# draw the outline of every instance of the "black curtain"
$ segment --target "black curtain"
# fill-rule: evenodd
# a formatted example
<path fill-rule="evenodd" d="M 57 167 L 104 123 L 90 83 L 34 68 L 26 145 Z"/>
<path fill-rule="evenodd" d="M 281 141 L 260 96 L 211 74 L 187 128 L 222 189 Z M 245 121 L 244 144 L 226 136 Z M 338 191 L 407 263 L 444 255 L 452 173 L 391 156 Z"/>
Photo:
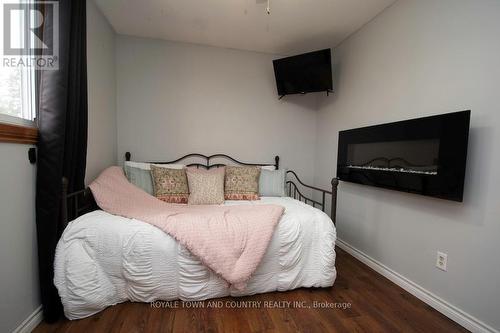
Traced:
<path fill-rule="evenodd" d="M 62 315 L 62 306 L 57 290 L 53 284 L 55 247 L 64 227 L 61 218 L 61 206 L 62 176 L 69 179 L 68 192 L 83 189 L 86 164 L 87 136 L 87 79 L 86 56 L 86 2 L 82 0 L 61 0 L 59 4 L 59 70 L 41 70 L 40 77 L 38 118 L 39 134 L 36 197 L 36 216 L 37 230 L 40 286 L 44 318 L 48 323 L 56 320 Z M 46 17 L 43 36 L 44 40 L 52 44 L 54 24 L 50 18 Z"/>

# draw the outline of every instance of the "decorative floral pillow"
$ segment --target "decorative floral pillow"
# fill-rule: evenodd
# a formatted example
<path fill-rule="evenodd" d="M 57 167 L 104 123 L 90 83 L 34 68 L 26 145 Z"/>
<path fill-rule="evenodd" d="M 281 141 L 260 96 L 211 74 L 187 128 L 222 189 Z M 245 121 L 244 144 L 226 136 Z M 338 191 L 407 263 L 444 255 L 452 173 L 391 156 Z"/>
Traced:
<path fill-rule="evenodd" d="M 153 181 L 154 195 L 161 200 L 170 203 L 188 203 L 189 191 L 187 178 L 185 169 L 172 169 L 151 165 L 151 173 Z"/>
<path fill-rule="evenodd" d="M 188 202 L 188 204 L 198 205 L 221 204 L 224 202 L 224 167 L 208 170 L 193 168 L 188 168 L 186 172 L 190 191 Z"/>
<path fill-rule="evenodd" d="M 225 186 L 225 200 L 259 200 L 259 180 L 261 171 L 259 167 L 243 167 L 230 166 L 226 167 Z"/>

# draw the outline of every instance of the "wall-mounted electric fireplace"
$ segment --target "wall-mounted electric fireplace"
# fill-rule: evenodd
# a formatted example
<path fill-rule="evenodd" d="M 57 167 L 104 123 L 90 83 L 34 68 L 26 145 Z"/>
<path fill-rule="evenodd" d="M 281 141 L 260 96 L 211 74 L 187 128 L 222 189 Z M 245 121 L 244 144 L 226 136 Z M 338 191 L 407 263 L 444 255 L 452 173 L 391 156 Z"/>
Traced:
<path fill-rule="evenodd" d="M 470 111 L 458 112 L 355 129 L 339 132 L 339 139 L 337 176 L 340 180 L 431 196 L 462 202 L 470 116 Z"/>

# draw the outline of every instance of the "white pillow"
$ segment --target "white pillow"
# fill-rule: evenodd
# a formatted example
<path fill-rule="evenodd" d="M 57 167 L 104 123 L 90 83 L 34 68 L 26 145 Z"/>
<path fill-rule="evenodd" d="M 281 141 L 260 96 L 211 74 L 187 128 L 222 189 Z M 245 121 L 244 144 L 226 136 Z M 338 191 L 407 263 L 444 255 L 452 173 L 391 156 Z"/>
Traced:
<path fill-rule="evenodd" d="M 151 170 L 151 163 L 139 162 L 129 161 L 125 161 L 124 165 L 127 166 L 144 170 Z M 182 164 L 153 164 L 154 166 L 166 168 L 175 169 L 182 169 L 186 166 Z"/>
<path fill-rule="evenodd" d="M 186 167 L 186 165 L 182 164 L 151 164 L 157 167 L 167 168 L 172 169 L 182 169 Z"/>

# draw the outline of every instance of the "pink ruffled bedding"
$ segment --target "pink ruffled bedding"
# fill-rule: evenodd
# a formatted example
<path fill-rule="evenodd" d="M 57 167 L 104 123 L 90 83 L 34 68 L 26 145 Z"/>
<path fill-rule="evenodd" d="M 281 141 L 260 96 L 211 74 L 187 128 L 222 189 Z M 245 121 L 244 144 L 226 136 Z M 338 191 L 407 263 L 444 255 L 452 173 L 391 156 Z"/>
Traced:
<path fill-rule="evenodd" d="M 248 280 L 259 264 L 268 246 L 274 230 L 284 211 L 283 207 L 277 205 L 241 206 L 198 206 L 169 204 L 161 201 L 150 195 L 128 182 L 121 168 L 117 167 L 110 167 L 101 173 L 99 177 L 89 186 L 99 207 L 109 213 L 150 223 L 176 239 L 207 266 L 236 288 L 240 290 L 244 289 Z"/>

